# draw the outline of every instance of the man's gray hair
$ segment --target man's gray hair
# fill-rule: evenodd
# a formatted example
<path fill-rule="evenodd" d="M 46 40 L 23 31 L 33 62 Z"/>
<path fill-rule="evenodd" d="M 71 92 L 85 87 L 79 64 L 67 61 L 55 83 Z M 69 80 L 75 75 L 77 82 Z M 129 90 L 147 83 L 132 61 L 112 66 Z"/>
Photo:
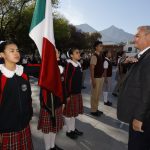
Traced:
<path fill-rule="evenodd" d="M 140 30 L 144 30 L 145 34 L 149 34 L 150 32 L 150 26 L 139 26 L 138 29 Z"/>

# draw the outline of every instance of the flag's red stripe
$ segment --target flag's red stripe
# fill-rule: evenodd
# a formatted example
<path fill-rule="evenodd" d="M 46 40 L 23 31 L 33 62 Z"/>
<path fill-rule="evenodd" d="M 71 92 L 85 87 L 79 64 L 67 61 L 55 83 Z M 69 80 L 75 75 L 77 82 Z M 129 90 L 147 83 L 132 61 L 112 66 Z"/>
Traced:
<path fill-rule="evenodd" d="M 62 86 L 60 74 L 56 57 L 55 47 L 54 46 L 48 39 L 44 38 L 43 39 L 42 56 L 41 70 L 40 74 L 39 83 L 40 86 L 48 90 L 54 94 L 62 99 Z"/>

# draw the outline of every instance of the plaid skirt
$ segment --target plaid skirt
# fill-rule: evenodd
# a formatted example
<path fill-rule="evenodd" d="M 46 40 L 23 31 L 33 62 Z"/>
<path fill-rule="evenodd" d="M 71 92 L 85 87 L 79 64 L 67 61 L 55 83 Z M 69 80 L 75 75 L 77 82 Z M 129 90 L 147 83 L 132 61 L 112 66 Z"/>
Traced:
<path fill-rule="evenodd" d="M 64 124 L 62 111 L 62 107 L 60 107 L 56 109 L 55 112 L 55 118 L 56 116 L 55 121 L 55 127 L 53 124 L 52 120 L 50 118 L 50 114 L 43 108 L 41 108 L 39 118 L 38 125 L 37 129 L 38 128 L 39 131 L 40 129 L 43 133 L 47 133 L 51 132 L 56 133 L 62 129 Z"/>
<path fill-rule="evenodd" d="M 30 128 L 29 126 L 27 127 L 22 130 L 18 132 L 2 133 L 0 133 L 0 150 L 33 150 L 33 147 Z"/>
<path fill-rule="evenodd" d="M 83 104 L 82 95 L 81 94 L 77 94 L 75 95 L 71 95 L 67 101 L 67 103 L 65 107 L 63 112 L 64 116 L 69 117 L 75 117 L 79 115 L 79 114 L 83 114 Z"/>

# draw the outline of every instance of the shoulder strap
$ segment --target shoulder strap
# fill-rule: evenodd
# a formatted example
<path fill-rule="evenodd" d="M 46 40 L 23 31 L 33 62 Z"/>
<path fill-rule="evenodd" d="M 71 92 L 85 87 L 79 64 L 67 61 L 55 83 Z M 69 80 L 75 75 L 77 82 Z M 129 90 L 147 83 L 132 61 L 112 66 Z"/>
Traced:
<path fill-rule="evenodd" d="M 65 92 L 68 93 L 69 91 L 70 94 L 72 83 L 72 79 L 74 75 L 75 71 L 75 67 L 73 66 L 72 74 L 71 75 L 68 82 L 68 88 L 68 92 Z M 67 82 L 66 79 L 66 78 L 70 64 L 71 63 L 67 63 L 65 71 L 65 77 L 64 75 L 65 80 L 65 84 Z M 65 89 L 66 91 L 67 91 L 67 89 Z"/>
<path fill-rule="evenodd" d="M 69 91 L 71 91 L 72 81 L 72 79 L 74 75 L 75 71 L 75 67 L 73 65 L 73 69 L 70 81 L 69 87 Z"/>
<path fill-rule="evenodd" d="M 27 75 L 28 74 L 24 73 L 21 75 L 23 79 L 28 80 L 29 80 Z"/>
<path fill-rule="evenodd" d="M 6 75 L 5 77 L 1 72 L 0 75 L 0 105 L 2 102 L 2 98 L 3 92 L 7 79 Z"/>

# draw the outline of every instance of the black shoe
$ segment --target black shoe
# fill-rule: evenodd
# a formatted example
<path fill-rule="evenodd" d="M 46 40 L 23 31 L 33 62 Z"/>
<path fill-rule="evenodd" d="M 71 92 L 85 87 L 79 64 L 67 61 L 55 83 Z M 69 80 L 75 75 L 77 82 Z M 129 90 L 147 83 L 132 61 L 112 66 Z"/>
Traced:
<path fill-rule="evenodd" d="M 72 139 L 77 139 L 78 136 L 73 132 L 75 131 L 70 131 L 72 132 L 66 132 L 66 136 L 67 136 Z"/>
<path fill-rule="evenodd" d="M 57 150 L 55 146 L 54 148 L 50 148 L 49 150 Z"/>
<path fill-rule="evenodd" d="M 86 89 L 86 87 L 84 86 L 82 86 L 82 89 Z"/>
<path fill-rule="evenodd" d="M 63 150 L 63 149 L 59 147 L 58 147 L 56 144 L 54 148 L 56 148 L 56 150 Z"/>
<path fill-rule="evenodd" d="M 101 115 L 103 115 L 103 112 L 98 110 L 96 111 Z"/>
<path fill-rule="evenodd" d="M 55 147 L 53 148 L 48 149 L 50 150 L 57 150 Z"/>
<path fill-rule="evenodd" d="M 76 128 L 73 132 L 77 135 L 82 136 L 83 134 L 84 133 L 78 130 Z"/>
<path fill-rule="evenodd" d="M 104 102 L 104 105 L 111 106 L 112 106 L 112 103 L 108 101 L 109 102 Z"/>
<path fill-rule="evenodd" d="M 117 97 L 119 95 L 116 93 L 112 93 L 113 96 Z"/>
<path fill-rule="evenodd" d="M 97 111 L 98 112 L 91 112 L 91 115 L 98 117 L 102 115 Z"/>

